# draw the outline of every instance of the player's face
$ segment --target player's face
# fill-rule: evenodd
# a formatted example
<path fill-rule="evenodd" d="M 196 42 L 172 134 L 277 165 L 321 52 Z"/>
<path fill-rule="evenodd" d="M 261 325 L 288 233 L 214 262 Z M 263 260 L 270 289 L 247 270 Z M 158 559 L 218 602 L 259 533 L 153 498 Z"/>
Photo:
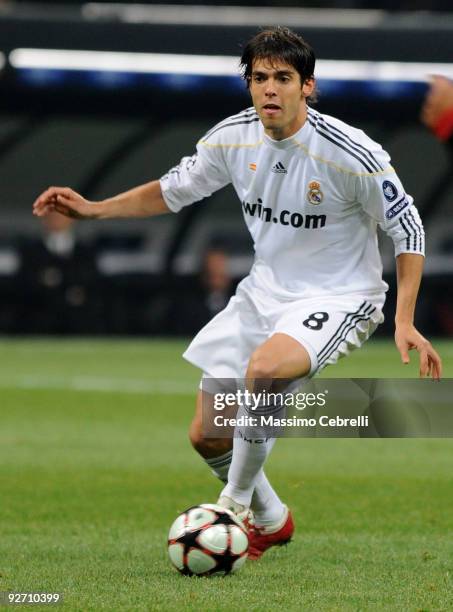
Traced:
<path fill-rule="evenodd" d="M 264 126 L 266 133 L 275 140 L 280 140 L 291 136 L 301 128 L 306 119 L 306 107 L 305 98 L 313 92 L 314 86 L 314 79 L 307 79 L 303 84 L 299 74 L 294 67 L 277 60 L 273 61 L 269 59 L 258 59 L 253 62 L 250 86 L 250 91 L 255 108 Z"/>

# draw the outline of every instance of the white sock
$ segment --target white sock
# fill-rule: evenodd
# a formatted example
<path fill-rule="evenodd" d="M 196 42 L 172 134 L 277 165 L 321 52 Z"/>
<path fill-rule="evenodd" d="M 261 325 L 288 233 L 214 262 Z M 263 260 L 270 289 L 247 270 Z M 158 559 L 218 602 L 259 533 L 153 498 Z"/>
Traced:
<path fill-rule="evenodd" d="M 228 474 L 228 482 L 221 494 L 231 498 L 237 502 L 246 506 L 250 506 L 257 478 L 273 445 L 274 439 L 256 439 L 251 441 L 247 441 L 242 438 L 236 437 L 233 443 L 233 455 L 232 460 Z"/>
<path fill-rule="evenodd" d="M 228 476 L 228 482 L 220 495 L 230 497 L 235 501 L 246 506 L 250 506 L 257 479 L 260 472 L 275 442 L 275 438 L 266 438 L 267 432 L 255 427 L 237 427 L 235 431 L 235 436 L 233 440 L 233 454 Z M 238 418 L 248 414 L 247 407 L 241 406 L 236 414 Z"/>
<path fill-rule="evenodd" d="M 272 487 L 263 470 L 261 469 L 255 481 L 255 487 L 250 506 L 254 514 L 255 522 L 258 526 L 264 526 L 271 525 L 279 521 L 284 511 L 285 507 Z M 228 473 L 232 457 L 232 449 L 223 455 L 205 460 L 215 476 L 225 483 L 228 481 Z"/>
<path fill-rule="evenodd" d="M 262 468 L 255 481 L 255 487 L 250 506 L 253 512 L 256 526 L 265 526 L 272 525 L 280 521 L 285 511 L 284 505 L 268 480 Z"/>

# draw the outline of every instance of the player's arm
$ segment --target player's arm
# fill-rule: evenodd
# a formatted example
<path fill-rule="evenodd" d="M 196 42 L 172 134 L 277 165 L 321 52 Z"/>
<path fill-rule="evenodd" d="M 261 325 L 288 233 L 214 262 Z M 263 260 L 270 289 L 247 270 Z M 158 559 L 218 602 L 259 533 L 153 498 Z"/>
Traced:
<path fill-rule="evenodd" d="M 388 153 L 377 147 L 373 152 L 383 169 L 380 173 L 362 174 L 355 179 L 356 194 L 365 211 L 373 218 L 393 241 L 397 265 L 397 306 L 395 318 L 395 342 L 404 364 L 409 362 L 408 351 L 415 348 L 419 352 L 420 364 L 420 376 L 431 376 L 435 379 L 440 379 L 442 367 L 440 357 L 428 341 L 418 332 L 413 323 L 415 307 L 422 274 L 424 257 L 424 231 L 421 219 L 411 197 L 407 194 L 390 164 Z"/>
<path fill-rule="evenodd" d="M 420 361 L 420 377 L 430 376 L 438 381 L 442 374 L 442 365 L 440 357 L 429 341 L 418 332 L 414 325 L 414 318 L 416 302 L 422 276 L 424 257 L 420 254 L 402 253 L 396 258 L 397 272 L 397 303 L 395 317 L 395 342 L 404 364 L 409 363 L 409 350 L 414 349 L 418 350 Z"/>
<path fill-rule="evenodd" d="M 154 180 L 102 201 L 90 201 L 68 187 L 51 187 L 42 193 L 33 204 L 33 213 L 38 216 L 44 216 L 49 212 L 55 210 L 67 216 L 79 219 L 98 219 L 153 216 L 169 212 L 177 212 L 184 207 L 201 200 L 231 182 L 228 169 L 221 151 L 215 147 L 206 147 L 199 143 L 195 154 L 190 157 L 183 157 L 178 165 L 171 169 L 159 180 Z"/>
<path fill-rule="evenodd" d="M 162 196 L 160 182 L 155 180 L 110 198 L 100 201 L 89 201 L 69 187 L 50 187 L 37 198 L 33 205 L 33 213 L 37 216 L 45 216 L 48 212 L 55 211 L 70 217 L 81 219 L 99 219 L 133 217 L 146 217 L 171 212 Z"/>

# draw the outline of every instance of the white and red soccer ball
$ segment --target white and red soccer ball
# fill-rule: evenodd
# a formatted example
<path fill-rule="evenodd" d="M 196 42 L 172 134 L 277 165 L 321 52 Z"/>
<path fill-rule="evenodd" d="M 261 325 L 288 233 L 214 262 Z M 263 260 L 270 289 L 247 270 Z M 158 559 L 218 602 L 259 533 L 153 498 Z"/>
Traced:
<path fill-rule="evenodd" d="M 168 550 L 171 562 L 179 572 L 185 575 L 209 576 L 214 574 L 225 575 L 235 572 L 243 566 L 247 558 L 248 548 L 248 537 L 246 528 L 240 520 L 230 511 L 220 506 L 213 504 L 202 504 L 190 508 L 180 514 L 171 526 L 168 538 Z"/>

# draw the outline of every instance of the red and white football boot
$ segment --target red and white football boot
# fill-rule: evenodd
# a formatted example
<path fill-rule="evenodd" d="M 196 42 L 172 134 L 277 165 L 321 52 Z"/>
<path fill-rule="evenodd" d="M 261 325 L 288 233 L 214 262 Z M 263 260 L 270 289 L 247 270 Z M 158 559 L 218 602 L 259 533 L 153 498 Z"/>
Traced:
<path fill-rule="evenodd" d="M 290 511 L 285 505 L 285 513 L 281 521 L 275 525 L 261 527 L 251 524 L 249 527 L 249 544 L 248 559 L 252 560 L 256 560 L 260 558 L 266 550 L 273 546 L 280 546 L 288 544 L 292 538 L 295 528 L 293 519 Z"/>

